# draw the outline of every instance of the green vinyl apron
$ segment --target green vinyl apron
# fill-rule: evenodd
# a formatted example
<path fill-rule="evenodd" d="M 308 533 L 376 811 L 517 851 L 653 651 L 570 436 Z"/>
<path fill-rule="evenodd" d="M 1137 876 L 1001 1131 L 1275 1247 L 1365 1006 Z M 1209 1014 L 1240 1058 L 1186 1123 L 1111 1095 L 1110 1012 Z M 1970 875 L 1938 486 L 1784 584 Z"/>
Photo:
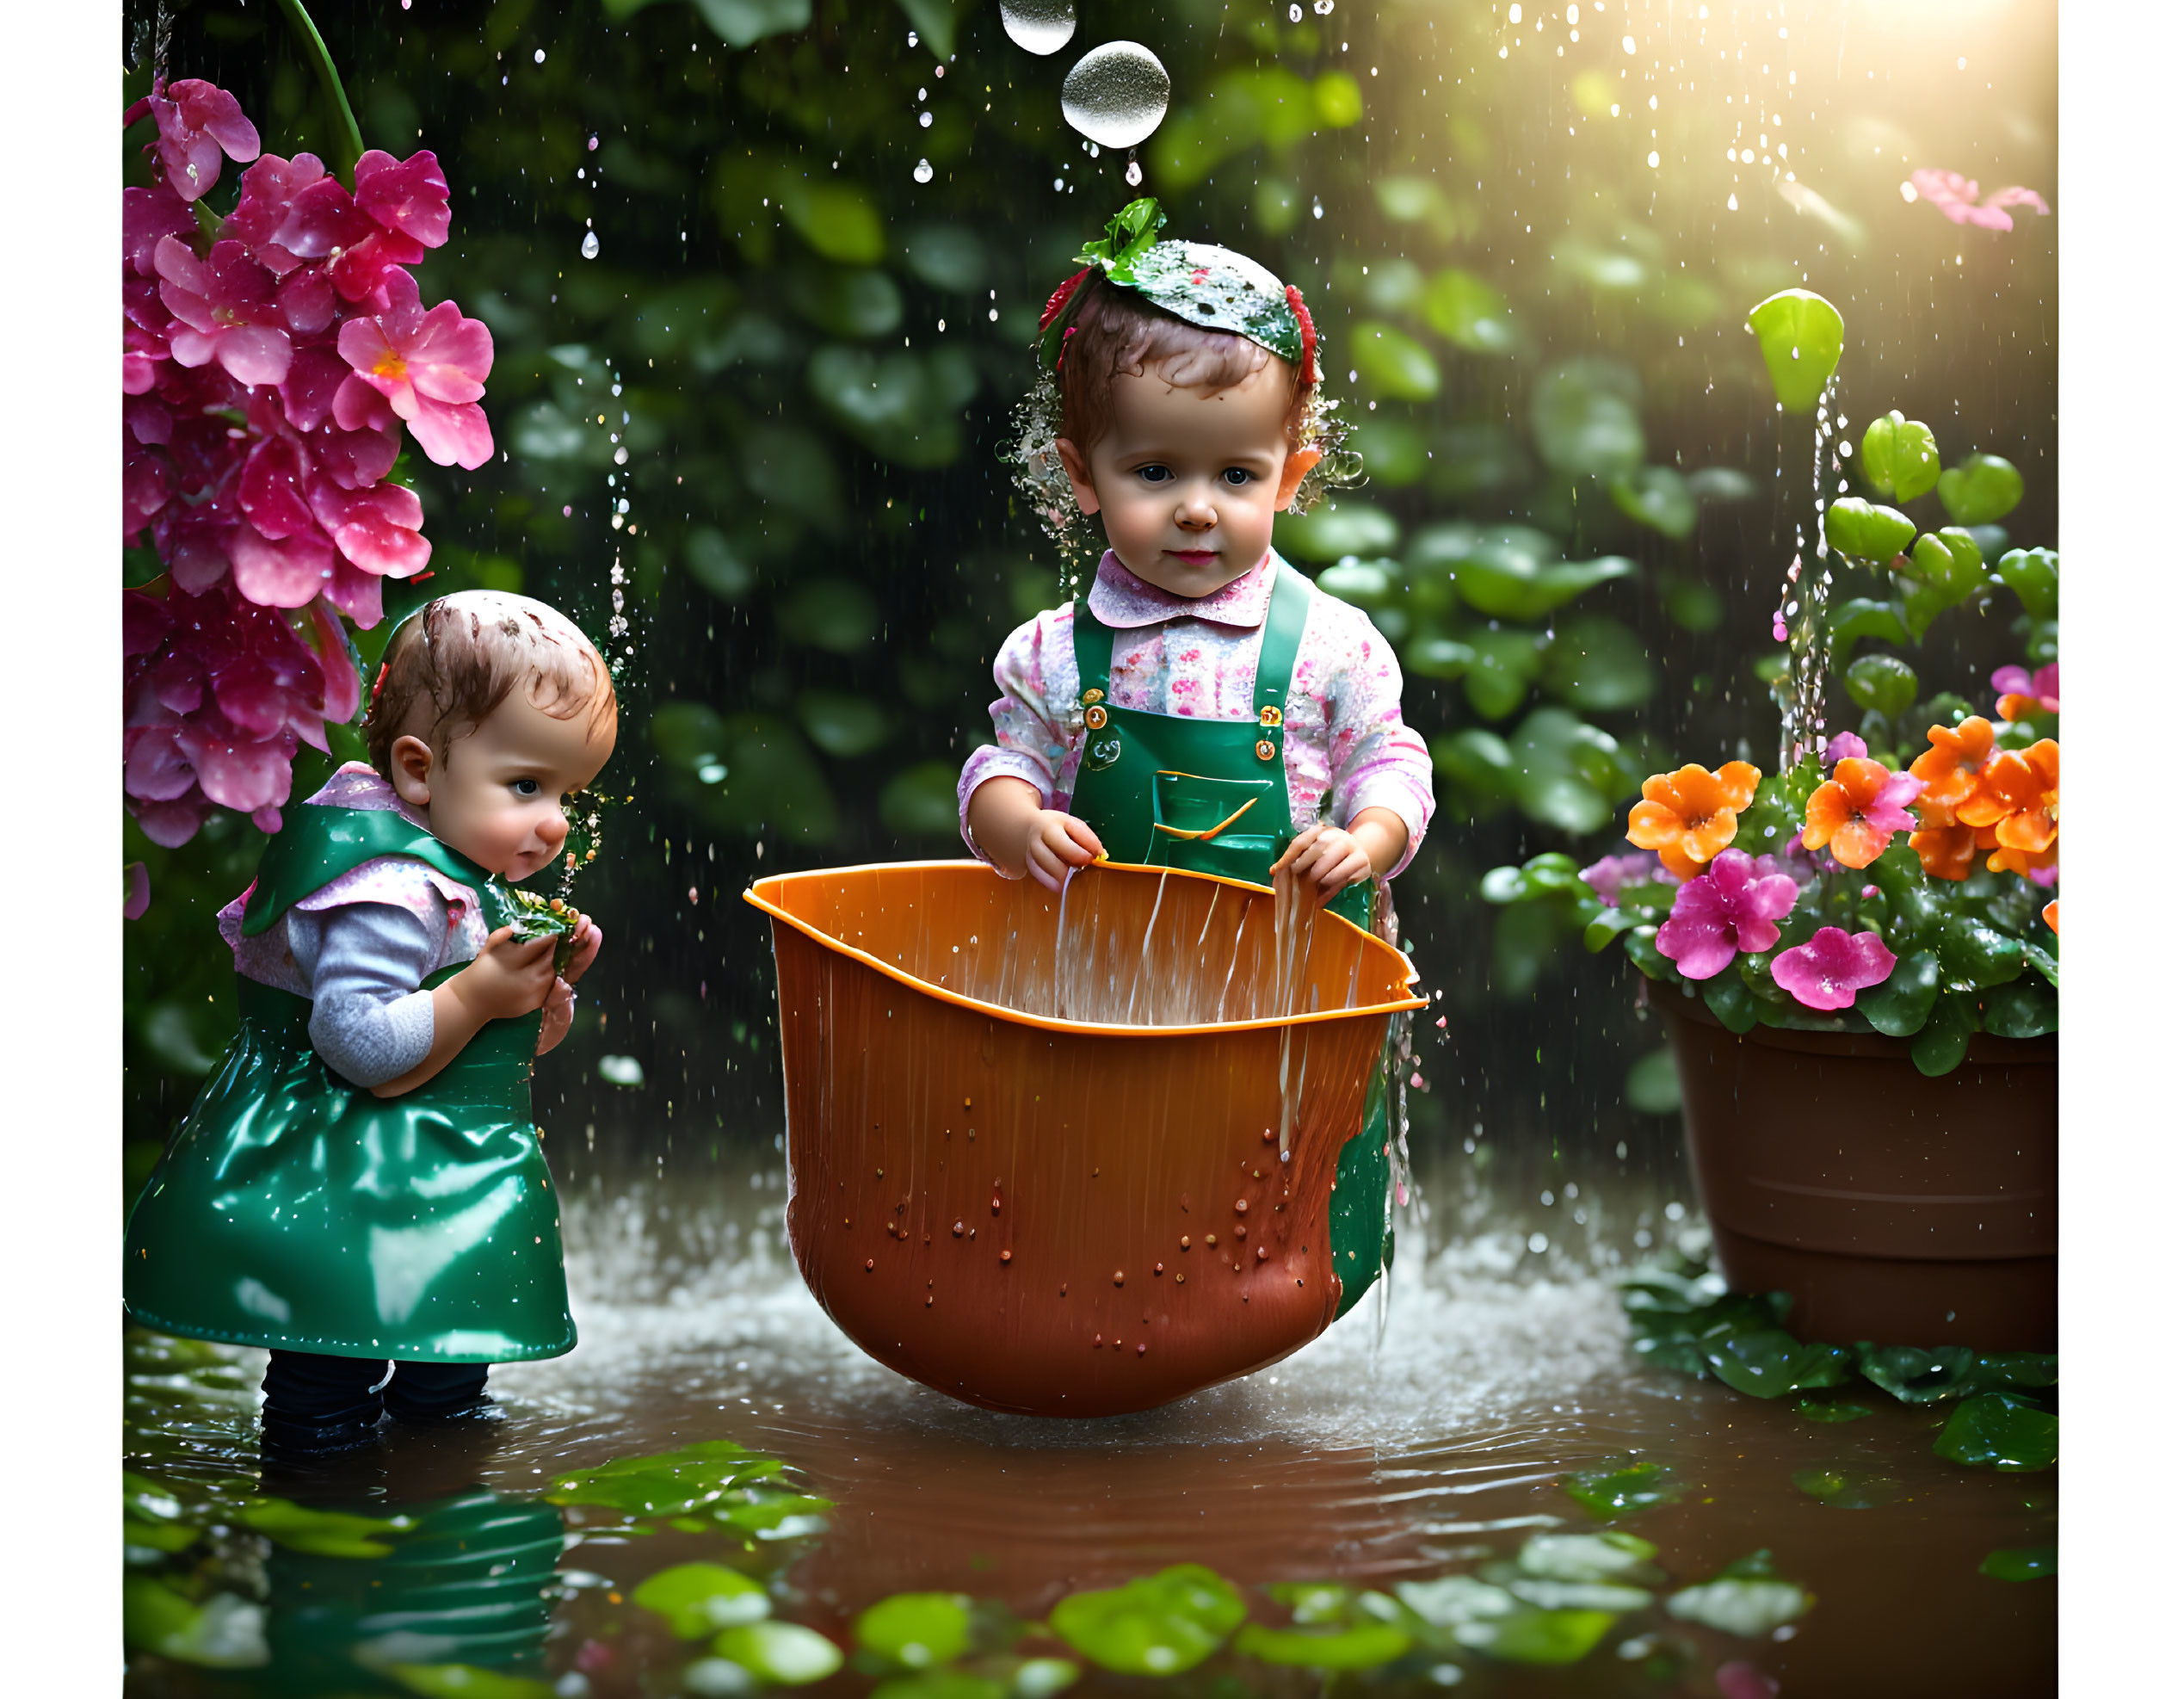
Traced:
<path fill-rule="evenodd" d="M 1310 582 L 1279 558 L 1266 616 L 1249 720 L 1209 720 L 1118 707 L 1108 700 L 1114 631 L 1099 621 L 1083 597 L 1074 605 L 1073 632 L 1086 741 L 1069 811 L 1091 826 L 1114 858 L 1268 884 L 1271 867 L 1293 836 L 1282 755 L 1286 704 L 1310 604 Z M 1376 1068 L 1360 1130 L 1343 1146 L 1330 1208 L 1330 1248 L 1343 1290 L 1338 1315 L 1354 1307 L 1392 1257 L 1385 1071 Z M 1331 912 L 1369 930 L 1373 884 L 1351 885 L 1326 906 Z"/>
<path fill-rule="evenodd" d="M 488 1362 L 558 1356 L 576 1344 L 562 1262 L 558 1202 L 530 1112 L 530 1078 L 541 1015 L 490 1021 L 442 1072 L 414 1090 L 385 1100 L 335 1074 L 311 1047 L 309 998 L 238 975 L 239 1031 L 173 1136 L 132 1212 L 126 1235 L 125 1305 L 134 1319 L 160 1331 L 255 1346 L 366 1357 Z M 413 857 L 472 889 L 489 932 L 512 919 L 512 905 L 497 880 L 396 812 L 306 805 L 294 807 L 265 853 L 243 917 L 246 937 L 269 930 L 303 898 L 366 862 L 391 854 Z M 428 988 L 460 971 L 456 966 L 429 977 Z"/>

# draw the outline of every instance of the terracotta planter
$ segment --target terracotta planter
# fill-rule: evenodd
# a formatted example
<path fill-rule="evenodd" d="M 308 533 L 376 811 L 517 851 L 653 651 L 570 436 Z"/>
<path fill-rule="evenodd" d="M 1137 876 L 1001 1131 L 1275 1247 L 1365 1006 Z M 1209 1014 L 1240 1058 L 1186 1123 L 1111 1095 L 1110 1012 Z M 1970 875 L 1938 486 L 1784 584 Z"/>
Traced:
<path fill-rule="evenodd" d="M 1059 905 L 1039 886 L 966 862 L 910 863 L 772 875 L 745 894 L 772 917 L 785 1071 L 791 1247 L 808 1285 L 842 1331 L 887 1367 L 973 1405 L 1035 1415 L 1100 1416 L 1149 1408 L 1281 1359 L 1334 1319 L 1342 1288 L 1330 1265 L 1330 1202 L 1342 1145 L 1359 1129 L 1389 1015 L 1421 1005 L 1405 957 L 1343 919 L 1318 912 L 1291 1000 L 1278 990 L 1274 903 L 1264 889 L 1192 874 L 1103 864 L 1076 874 L 1069 892 L 1069 980 L 1058 1000 L 1054 982 Z"/>
<path fill-rule="evenodd" d="M 1700 999 L 1649 985 L 1648 1002 L 1663 1017 L 1681 1082 L 1688 1147 L 1723 1270 L 1734 1289 L 1791 1293 L 1792 1331 L 1826 1342 L 2048 1350 L 2057 1344 L 2058 1044 L 2054 1037 L 2014 1041 L 1977 1034 L 1965 1061 L 1949 1075 L 1930 1078 L 1916 1072 L 1907 1041 L 1872 1035 L 1836 1035 L 1756 1028 L 1741 1037 L 1725 1029 Z"/>

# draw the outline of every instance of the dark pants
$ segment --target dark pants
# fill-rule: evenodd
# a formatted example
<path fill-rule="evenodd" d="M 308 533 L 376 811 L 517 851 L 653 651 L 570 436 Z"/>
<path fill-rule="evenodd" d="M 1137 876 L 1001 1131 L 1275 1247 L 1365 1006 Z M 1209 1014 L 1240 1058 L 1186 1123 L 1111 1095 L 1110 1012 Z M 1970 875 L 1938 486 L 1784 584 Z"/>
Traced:
<path fill-rule="evenodd" d="M 388 1360 L 273 1350 L 264 1380 L 263 1424 L 268 1438 L 303 1449 L 338 1449 L 365 1440 L 385 1412 L 408 1423 L 434 1423 L 465 1414 L 483 1406 L 489 1364 L 414 1361 L 394 1362 L 390 1380 Z"/>

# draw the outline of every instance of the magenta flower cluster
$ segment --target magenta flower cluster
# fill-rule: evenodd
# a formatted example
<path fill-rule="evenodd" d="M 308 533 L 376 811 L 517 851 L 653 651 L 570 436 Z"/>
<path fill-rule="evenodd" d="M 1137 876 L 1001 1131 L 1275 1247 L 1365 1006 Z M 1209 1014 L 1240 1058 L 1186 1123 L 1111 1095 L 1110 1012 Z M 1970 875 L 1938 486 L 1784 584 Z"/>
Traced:
<path fill-rule="evenodd" d="M 426 309 L 409 269 L 448 238 L 449 188 L 433 153 L 363 153 L 349 189 L 310 154 L 261 157 L 257 133 L 230 93 L 194 78 L 163 86 L 124 116 L 155 120 L 157 182 L 123 190 L 124 545 L 148 541 L 166 570 L 150 584 L 125 591 L 125 795 L 148 837 L 170 846 L 191 838 L 213 805 L 248 812 L 262 829 L 277 830 L 299 740 L 325 749 L 325 722 L 355 715 L 360 679 L 342 616 L 367 628 L 380 620 L 382 580 L 413 578 L 430 559 L 418 497 L 392 477 L 404 427 L 431 460 L 476 469 L 494 450 L 480 399 L 494 355 L 490 331 L 447 301 Z M 223 158 L 247 165 L 235 210 L 206 231 L 198 204 L 219 180 Z"/>

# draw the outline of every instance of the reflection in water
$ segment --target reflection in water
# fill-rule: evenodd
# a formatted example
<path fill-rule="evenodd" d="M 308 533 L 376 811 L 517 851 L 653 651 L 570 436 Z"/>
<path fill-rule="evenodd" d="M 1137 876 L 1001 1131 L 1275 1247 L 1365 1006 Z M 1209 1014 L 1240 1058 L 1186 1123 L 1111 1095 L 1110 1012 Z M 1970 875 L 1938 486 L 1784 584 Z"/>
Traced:
<path fill-rule="evenodd" d="M 781 1245 L 777 1197 L 746 1174 L 719 1188 L 631 1186 L 610 1200 L 568 1200 L 570 1267 L 583 1343 L 567 1358 L 497 1370 L 499 1431 L 398 1433 L 379 1453 L 309 1477 L 259 1472 L 253 1426 L 254 1354 L 134 1336 L 129 1468 L 234 1532 L 192 1553 L 137 1554 L 262 1608 L 264 1664 L 219 1671 L 139 1652 L 132 1695 L 438 1691 L 429 1672 L 460 1665 L 529 1682 L 529 1696 L 667 1694 L 695 1652 L 629 1600 L 646 1577 L 695 1560 L 771 1579 L 774 1611 L 847 1642 L 857 1612 L 896 1591 L 959 1591 L 1036 1621 L 1064 1596 L 1181 1562 L 1204 1563 L 1242 1588 L 1259 1617 L 1279 1619 L 1268 1585 L 1338 1576 L 1367 1587 L 1495 1568 L 1538 1531 L 1600 1527 L 1560 1486 L 1570 1472 L 1642 1457 L 1663 1465 L 1682 1494 L 1618 1523 L 1659 1547 L 1663 1589 L 1687 1585 L 1762 1548 L 1817 1600 L 1805 1619 L 1749 1640 L 1651 1609 L 1624 1616 L 1597 1649 L 1564 1671 L 1468 1658 L 1464 1690 L 1707 1694 L 1721 1664 L 1751 1661 L 1793 1694 L 2051 1691 L 2052 1597 L 1977 1572 L 1988 1552 L 2052 1541 L 2052 1477 L 1998 1478 L 1942 1464 L 1930 1452 L 1937 1415 L 1871 1396 L 1872 1416 L 1839 1424 L 1645 1368 L 1629 1355 L 1614 1294 L 1604 1279 L 1477 1239 L 1429 1250 L 1425 1231 L 1407 1233 L 1382 1329 L 1365 1309 L 1274 1370 L 1141 1415 L 1085 1424 L 1009 1417 L 969 1409 L 881 1369 L 845 1341 L 811 1301 Z M 834 1500 L 823 1535 L 739 1538 L 719 1521 L 642 1522 L 542 1499 L 577 1469 L 723 1438 L 785 1460 L 784 1489 Z M 246 1535 L 240 1504 L 272 1494 L 307 1511 L 404 1519 L 382 1556 L 318 1554 Z M 1274 1691 L 1291 1677 L 1225 1653 L 1250 1689 Z M 1815 1492 L 1834 1480 L 1888 1483 L 1888 1492 Z"/>

